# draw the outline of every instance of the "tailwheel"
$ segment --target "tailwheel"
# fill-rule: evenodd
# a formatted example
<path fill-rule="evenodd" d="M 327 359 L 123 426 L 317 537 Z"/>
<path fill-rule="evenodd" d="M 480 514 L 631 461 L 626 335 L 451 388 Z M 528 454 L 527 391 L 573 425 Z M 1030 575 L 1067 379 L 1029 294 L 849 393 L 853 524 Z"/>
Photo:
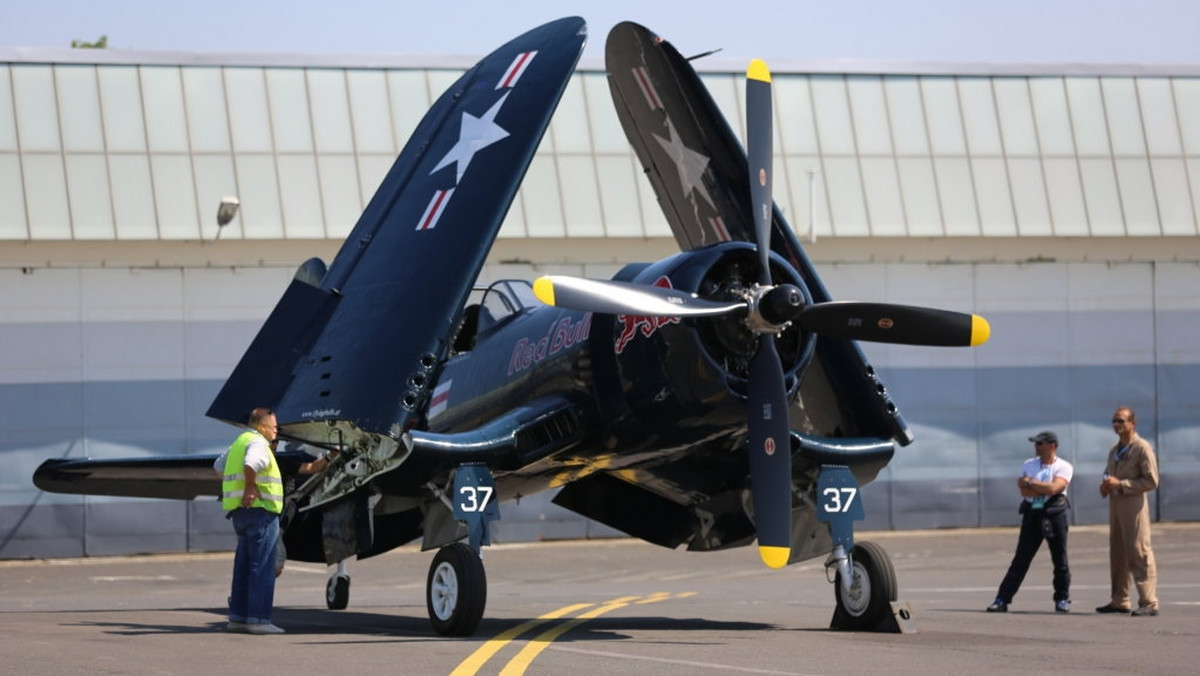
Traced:
<path fill-rule="evenodd" d="M 475 631 L 482 617 L 486 601 L 486 577 L 481 558 L 467 544 L 455 543 L 440 549 L 431 564 L 427 580 L 427 609 L 433 628 L 442 636 L 469 636 Z"/>
<path fill-rule="evenodd" d="M 895 570 L 889 556 L 882 547 L 872 542 L 865 541 L 857 543 L 852 551 L 852 579 L 848 590 L 842 583 L 842 574 L 838 573 L 834 585 L 837 604 L 834 617 L 834 624 L 837 628 L 853 630 L 873 630 L 881 626 L 891 615 L 891 603 L 897 599 L 897 584 Z"/>
<path fill-rule="evenodd" d="M 344 609 L 348 606 L 350 583 L 350 576 L 341 574 L 335 574 L 328 579 L 326 590 L 326 598 L 327 608 L 333 610 L 340 610 Z"/>

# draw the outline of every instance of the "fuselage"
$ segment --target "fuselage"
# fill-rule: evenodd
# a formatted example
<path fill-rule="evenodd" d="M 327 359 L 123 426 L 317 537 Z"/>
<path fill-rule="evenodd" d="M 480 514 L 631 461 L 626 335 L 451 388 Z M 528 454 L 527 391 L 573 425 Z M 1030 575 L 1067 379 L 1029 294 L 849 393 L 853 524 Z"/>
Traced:
<path fill-rule="evenodd" d="M 472 340 L 454 340 L 466 349 L 449 357 L 441 371 L 427 411 L 428 430 L 441 434 L 475 429 L 511 411 L 514 406 L 552 396 L 570 401 L 580 413 L 577 441 L 522 467 L 501 468 L 496 477 L 502 498 L 524 495 L 556 487 L 598 471 L 614 472 L 682 504 L 690 504 L 745 482 L 745 459 L 740 447 L 745 438 L 744 365 L 750 339 L 739 334 L 739 319 L 685 319 L 603 315 L 558 309 L 522 298 L 520 283 L 507 282 L 487 294 L 506 293 L 505 304 L 484 297 L 482 307 L 509 311 L 503 317 L 486 310 Z M 703 286 L 706 276 L 716 265 L 728 266 L 749 252 L 745 246 L 734 243 L 631 267 L 618 276 L 693 291 Z M 791 330 L 779 338 L 792 387 L 807 355 L 806 336 Z"/>

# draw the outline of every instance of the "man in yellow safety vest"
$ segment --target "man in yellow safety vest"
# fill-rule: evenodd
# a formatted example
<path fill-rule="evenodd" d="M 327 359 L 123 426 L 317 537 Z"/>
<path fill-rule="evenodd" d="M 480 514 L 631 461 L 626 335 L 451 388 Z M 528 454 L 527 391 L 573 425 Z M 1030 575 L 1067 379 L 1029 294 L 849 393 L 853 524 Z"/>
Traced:
<path fill-rule="evenodd" d="M 276 559 L 283 552 L 278 519 L 284 504 L 284 483 L 274 452 L 278 429 L 276 415 L 268 408 L 256 408 L 250 414 L 246 429 L 214 464 L 214 468 L 222 477 L 222 505 L 238 536 L 229 606 L 228 631 L 258 634 L 278 634 L 285 631 L 271 622 L 275 580 L 282 568 L 282 561 Z M 298 466 L 299 474 L 313 474 L 326 469 L 336 451 Z"/>
<path fill-rule="evenodd" d="M 256 408 L 249 414 L 248 429 L 239 435 L 223 458 L 222 505 L 237 534 L 237 545 L 234 563 L 227 630 L 255 634 L 281 634 L 285 631 L 271 622 L 275 583 L 275 551 L 279 533 L 279 517 L 283 507 L 283 481 L 272 447 L 277 435 L 277 420 L 273 411 L 267 408 Z"/>

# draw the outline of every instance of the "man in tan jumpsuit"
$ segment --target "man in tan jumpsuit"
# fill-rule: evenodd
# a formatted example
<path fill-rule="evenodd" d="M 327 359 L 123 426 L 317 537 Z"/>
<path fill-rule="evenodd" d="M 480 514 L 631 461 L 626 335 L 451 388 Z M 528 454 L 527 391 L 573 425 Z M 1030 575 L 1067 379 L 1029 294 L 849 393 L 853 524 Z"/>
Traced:
<path fill-rule="evenodd" d="M 1121 407 L 1113 414 L 1112 425 L 1120 440 L 1109 451 L 1105 475 L 1100 486 L 1100 496 L 1109 499 L 1111 595 L 1110 603 L 1095 610 L 1100 613 L 1129 613 L 1136 617 L 1158 615 L 1158 600 L 1156 594 L 1156 564 L 1151 546 L 1150 511 L 1146 493 L 1157 488 L 1159 478 L 1156 458 L 1152 445 L 1137 434 L 1135 412 L 1127 407 Z M 1130 613 L 1130 580 L 1131 576 L 1137 588 L 1139 599 L 1138 608 Z"/>

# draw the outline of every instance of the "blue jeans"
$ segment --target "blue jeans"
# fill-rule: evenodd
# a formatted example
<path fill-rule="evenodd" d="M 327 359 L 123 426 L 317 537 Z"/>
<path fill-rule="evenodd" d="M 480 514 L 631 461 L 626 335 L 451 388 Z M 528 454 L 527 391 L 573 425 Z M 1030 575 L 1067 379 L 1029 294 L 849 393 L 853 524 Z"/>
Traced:
<path fill-rule="evenodd" d="M 232 511 L 231 517 L 237 537 L 229 610 L 229 621 L 250 623 L 271 623 L 275 581 L 275 549 L 279 534 L 279 516 L 261 508 L 238 508 Z"/>

